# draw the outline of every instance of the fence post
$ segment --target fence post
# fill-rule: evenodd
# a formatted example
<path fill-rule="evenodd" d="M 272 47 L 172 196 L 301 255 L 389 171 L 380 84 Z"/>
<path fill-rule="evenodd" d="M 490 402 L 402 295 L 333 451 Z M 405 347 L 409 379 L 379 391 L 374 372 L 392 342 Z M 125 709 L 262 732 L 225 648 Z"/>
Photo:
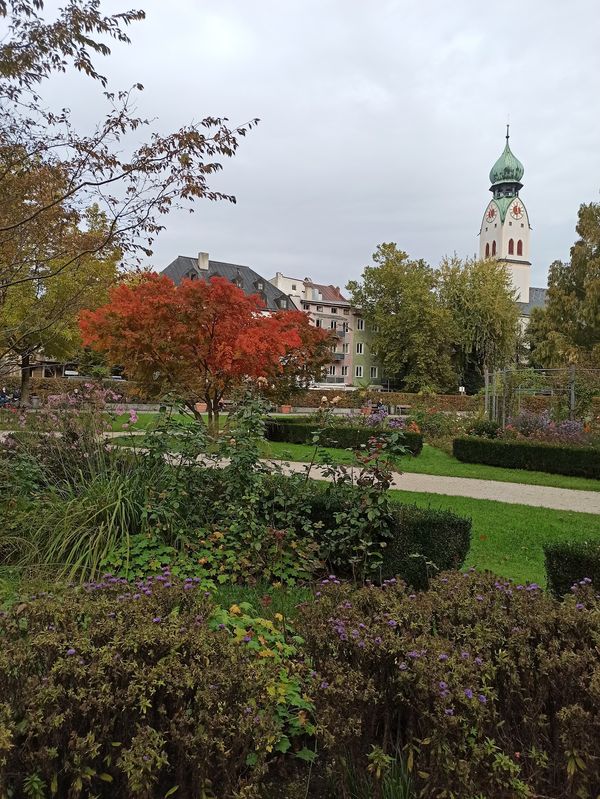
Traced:
<path fill-rule="evenodd" d="M 576 397 L 575 392 L 575 365 L 570 365 L 569 370 L 569 416 L 570 420 L 574 420 L 575 416 Z"/>

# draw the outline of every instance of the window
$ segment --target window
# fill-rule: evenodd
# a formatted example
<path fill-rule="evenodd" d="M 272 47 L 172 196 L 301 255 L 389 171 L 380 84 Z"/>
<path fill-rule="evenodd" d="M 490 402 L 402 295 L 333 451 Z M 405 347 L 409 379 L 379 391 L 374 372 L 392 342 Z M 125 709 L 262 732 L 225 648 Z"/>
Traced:
<path fill-rule="evenodd" d="M 378 333 L 380 330 L 379 325 L 374 325 L 373 328 L 373 332 Z"/>
<path fill-rule="evenodd" d="M 257 281 L 256 286 L 256 288 L 260 291 L 262 291 L 264 288 L 264 282 L 262 281 Z"/>
<path fill-rule="evenodd" d="M 323 310 L 323 306 L 321 305 L 317 305 L 316 307 L 316 311 L 318 312 L 322 312 Z"/>
<path fill-rule="evenodd" d="M 337 314 L 338 312 L 338 311 L 337 307 L 331 307 L 331 314 Z"/>
<path fill-rule="evenodd" d="M 490 242 L 486 243 L 485 253 L 485 257 L 488 258 L 490 255 L 490 247 L 489 243 Z"/>
<path fill-rule="evenodd" d="M 514 239 L 511 238 L 509 241 L 508 246 L 508 254 L 512 255 L 513 253 L 514 255 Z"/>
<path fill-rule="evenodd" d="M 344 333 L 348 332 L 349 328 L 349 323 L 344 321 L 342 324 L 342 329 Z"/>
<path fill-rule="evenodd" d="M 316 319 L 315 324 L 315 325 L 317 328 L 321 328 L 322 326 L 322 320 L 320 319 Z"/>
<path fill-rule="evenodd" d="M 296 284 L 292 284 L 291 289 L 291 290 L 295 291 L 297 289 L 297 285 Z"/>
<path fill-rule="evenodd" d="M 365 327 L 364 319 L 360 318 L 358 318 L 357 321 L 357 330 L 362 331 L 364 331 Z"/>
<path fill-rule="evenodd" d="M 308 304 L 304 304 L 302 305 L 303 309 L 308 311 L 310 309 L 310 305 Z"/>
<path fill-rule="evenodd" d="M 363 354 L 363 343 L 361 342 L 357 342 L 356 345 L 356 354 Z"/>
<path fill-rule="evenodd" d="M 377 378 L 378 367 L 370 367 L 370 378 Z"/>
<path fill-rule="evenodd" d="M 345 315 L 349 315 L 350 311 L 348 308 L 344 308 L 343 310 L 343 314 Z"/>
<path fill-rule="evenodd" d="M 349 354 L 349 342 L 348 344 L 347 342 L 342 345 L 344 355 L 345 354 Z"/>
<path fill-rule="evenodd" d="M 342 377 L 348 376 L 348 366 L 342 366 L 341 369 L 341 376 L 344 376 Z"/>
<path fill-rule="evenodd" d="M 360 378 L 364 377 L 363 376 L 363 368 L 360 364 L 355 367 L 355 377 Z"/>
<path fill-rule="evenodd" d="M 521 240 L 519 240 L 517 244 L 517 254 L 518 256 L 522 256 L 523 254 L 523 241 Z"/>
<path fill-rule="evenodd" d="M 191 280 L 196 280 L 198 277 L 197 273 L 194 271 L 190 271 L 187 275 L 187 277 Z"/>
<path fill-rule="evenodd" d="M 334 330 L 338 329 L 337 328 L 337 321 L 335 320 L 330 320 L 330 328 Z"/>
<path fill-rule="evenodd" d="M 496 241 L 494 240 L 492 244 L 492 256 L 495 256 L 496 254 Z"/>
<path fill-rule="evenodd" d="M 335 365 L 331 365 L 327 367 L 327 374 L 330 376 L 335 376 L 336 374 L 336 367 Z"/>

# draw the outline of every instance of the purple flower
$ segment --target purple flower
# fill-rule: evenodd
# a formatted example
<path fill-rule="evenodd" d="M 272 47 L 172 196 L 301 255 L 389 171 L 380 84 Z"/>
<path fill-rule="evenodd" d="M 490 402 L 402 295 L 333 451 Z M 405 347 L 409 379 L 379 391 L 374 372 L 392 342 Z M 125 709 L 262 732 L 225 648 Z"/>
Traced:
<path fill-rule="evenodd" d="M 445 689 L 448 687 L 446 682 L 445 681 L 441 681 L 438 683 L 440 689 Z"/>
<path fill-rule="evenodd" d="M 383 640 L 379 637 L 377 637 L 374 639 L 374 643 L 377 645 L 381 645 L 382 641 Z"/>
<path fill-rule="evenodd" d="M 466 697 L 466 698 L 471 699 L 473 698 L 473 691 L 469 688 L 467 689 L 465 689 L 464 693 Z"/>
<path fill-rule="evenodd" d="M 400 663 L 398 668 L 403 671 L 407 669 L 408 667 L 406 663 L 405 662 L 401 662 L 403 663 Z"/>
<path fill-rule="evenodd" d="M 461 658 L 464 659 L 468 659 L 470 656 L 468 652 L 466 651 L 462 651 L 461 654 Z"/>
<path fill-rule="evenodd" d="M 160 623 L 161 621 L 161 617 L 154 617 L 152 621 L 154 622 L 152 623 Z"/>
<path fill-rule="evenodd" d="M 417 658 L 421 657 L 421 653 L 415 650 L 414 650 L 407 653 L 407 656 L 413 659 L 417 659 Z"/>
<path fill-rule="evenodd" d="M 476 600 L 480 602 L 484 601 L 484 597 L 481 595 L 477 595 L 476 598 Z"/>
<path fill-rule="evenodd" d="M 323 689 L 327 689 L 329 687 L 329 683 L 327 681 L 323 681 L 320 686 L 322 690 Z"/>
<path fill-rule="evenodd" d="M 582 603 L 577 603 L 575 607 L 577 608 L 575 609 L 581 610 L 585 608 L 585 605 Z"/>
<path fill-rule="evenodd" d="M 449 656 L 445 653 L 441 653 L 443 654 L 440 654 L 438 660 L 444 662 L 442 661 L 447 661 Z"/>
<path fill-rule="evenodd" d="M 76 650 L 73 648 L 69 648 L 66 653 L 68 657 L 69 656 L 72 656 L 76 654 Z"/>
<path fill-rule="evenodd" d="M 484 704 L 487 702 L 487 698 L 483 694 L 479 694 L 478 697 L 479 702 L 483 704 Z"/>
<path fill-rule="evenodd" d="M 445 715 L 449 716 L 453 716 L 454 714 L 454 712 L 453 708 L 446 708 L 444 712 L 445 712 Z"/>
<path fill-rule="evenodd" d="M 253 638 L 249 635 L 247 635 L 241 640 L 246 643 L 250 642 L 252 639 Z"/>
<path fill-rule="evenodd" d="M 396 620 L 392 619 L 391 618 L 388 622 L 388 626 L 395 628 L 398 626 L 398 622 Z"/>
<path fill-rule="evenodd" d="M 477 657 L 474 659 L 474 663 L 477 665 L 481 665 L 483 664 L 483 660 L 481 657 Z"/>

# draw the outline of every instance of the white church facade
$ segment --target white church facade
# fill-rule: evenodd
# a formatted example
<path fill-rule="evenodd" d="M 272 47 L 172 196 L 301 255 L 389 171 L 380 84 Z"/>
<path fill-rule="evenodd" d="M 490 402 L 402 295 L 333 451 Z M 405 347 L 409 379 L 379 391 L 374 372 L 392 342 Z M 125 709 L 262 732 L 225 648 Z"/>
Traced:
<path fill-rule="evenodd" d="M 509 144 L 509 130 L 507 125 L 506 144 L 503 152 L 490 171 L 490 190 L 493 195 L 484 212 L 479 234 L 479 255 L 480 259 L 495 258 L 505 263 L 509 271 L 515 291 L 523 325 L 527 324 L 532 308 L 545 305 L 546 288 L 531 287 L 531 272 L 530 245 L 531 229 L 528 211 L 520 195 L 524 167 L 511 151 Z"/>

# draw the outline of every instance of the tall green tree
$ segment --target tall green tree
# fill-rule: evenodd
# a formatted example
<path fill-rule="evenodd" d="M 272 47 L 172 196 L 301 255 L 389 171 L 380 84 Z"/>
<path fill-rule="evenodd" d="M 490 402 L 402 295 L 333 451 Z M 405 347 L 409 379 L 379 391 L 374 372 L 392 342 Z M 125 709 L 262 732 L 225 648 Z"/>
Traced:
<path fill-rule="evenodd" d="M 101 256 L 90 253 L 72 262 L 52 261 L 40 265 L 36 272 L 36 280 L 13 284 L 3 290 L 3 300 L 0 304 L 0 350 L 3 354 L 3 367 L 5 371 L 19 369 L 21 376 L 21 402 L 26 405 L 29 401 L 30 369 L 38 356 L 67 361 L 76 354 L 81 346 L 78 318 L 83 309 L 94 309 L 106 301 L 109 288 L 117 282 L 120 250 L 114 249 Z M 73 250 L 81 249 L 81 239 L 104 238 L 108 220 L 93 207 L 87 214 L 87 229 L 83 231 L 73 226 L 68 232 Z"/>
<path fill-rule="evenodd" d="M 454 363 L 459 381 L 471 392 L 477 391 L 483 383 L 485 369 L 494 370 L 515 362 L 519 330 L 519 317 L 515 294 L 507 267 L 496 260 L 459 259 L 455 256 L 443 260 L 439 269 L 439 296 L 442 304 L 452 316 L 454 321 L 455 343 Z"/>
<path fill-rule="evenodd" d="M 567 363 L 600 365 L 600 203 L 581 204 L 576 230 L 579 237 L 571 249 L 569 263 L 555 261 L 550 267 L 549 274 L 547 303 L 545 309 L 534 309 L 528 332 L 532 350 L 532 359 L 537 365 L 549 367 L 563 365 Z"/>
<path fill-rule="evenodd" d="M 373 352 L 387 377 L 398 380 L 405 389 L 412 391 L 434 390 L 443 391 L 456 388 L 456 379 L 452 364 L 453 349 L 452 344 L 456 336 L 452 314 L 440 301 L 437 293 L 438 275 L 424 260 L 413 260 L 394 243 L 385 243 L 378 246 L 373 256 L 373 265 L 365 267 L 361 281 L 351 281 L 348 286 L 354 305 L 361 308 L 372 337 Z"/>

